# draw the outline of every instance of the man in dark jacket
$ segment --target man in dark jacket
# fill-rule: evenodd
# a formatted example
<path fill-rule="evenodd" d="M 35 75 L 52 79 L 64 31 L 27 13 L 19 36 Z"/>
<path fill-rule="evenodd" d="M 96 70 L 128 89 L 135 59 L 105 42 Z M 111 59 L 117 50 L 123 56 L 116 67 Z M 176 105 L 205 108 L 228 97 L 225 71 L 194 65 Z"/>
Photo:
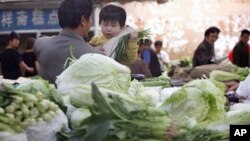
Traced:
<path fill-rule="evenodd" d="M 220 31 L 217 27 L 211 27 L 206 30 L 204 35 L 205 37 L 204 41 L 201 43 L 199 45 L 195 51 L 194 53 L 193 60 L 193 67 L 195 67 L 208 64 L 213 64 L 215 60 L 214 44 L 215 42 L 218 38 Z"/>
<path fill-rule="evenodd" d="M 249 31 L 245 29 L 243 30 L 242 30 L 239 41 L 235 46 L 233 50 L 233 64 L 234 64 L 240 67 L 250 67 L 249 64 L 249 52 L 248 48 L 249 46 L 247 42 L 248 42 L 250 34 L 250 31 Z"/>

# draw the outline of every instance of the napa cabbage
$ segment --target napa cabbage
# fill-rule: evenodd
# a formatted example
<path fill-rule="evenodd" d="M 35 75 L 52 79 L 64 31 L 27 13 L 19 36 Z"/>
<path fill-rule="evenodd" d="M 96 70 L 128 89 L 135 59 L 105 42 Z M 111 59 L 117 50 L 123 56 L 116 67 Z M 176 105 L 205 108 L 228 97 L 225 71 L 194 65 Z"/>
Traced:
<path fill-rule="evenodd" d="M 89 54 L 91 53 L 83 55 L 77 60 L 76 60 L 66 69 L 58 76 L 56 82 L 59 92 L 64 95 L 67 95 L 67 91 L 73 88 L 77 85 L 81 84 L 89 84 L 89 85 L 94 82 L 97 86 L 104 88 L 106 88 L 120 92 L 128 92 L 128 90 L 130 83 L 131 79 L 130 74 L 130 70 L 127 66 L 120 64 L 114 60 L 106 56 L 99 54 Z"/>
<path fill-rule="evenodd" d="M 192 117 L 196 118 L 197 122 L 206 124 L 209 122 L 221 119 L 225 116 L 225 112 L 224 105 L 226 101 L 226 99 L 224 96 L 224 90 L 222 86 L 219 82 L 214 82 L 208 79 L 205 80 L 195 80 L 190 82 L 185 85 L 179 90 L 175 92 L 168 98 L 164 101 L 160 107 L 162 109 L 163 109 L 171 114 L 170 115 L 178 119 L 192 118 Z"/>

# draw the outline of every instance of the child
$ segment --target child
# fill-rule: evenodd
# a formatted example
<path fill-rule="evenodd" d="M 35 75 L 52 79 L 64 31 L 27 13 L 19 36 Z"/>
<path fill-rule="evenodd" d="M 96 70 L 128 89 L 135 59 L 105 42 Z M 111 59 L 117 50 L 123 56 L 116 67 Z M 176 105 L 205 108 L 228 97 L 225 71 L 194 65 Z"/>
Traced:
<path fill-rule="evenodd" d="M 24 74 L 25 77 L 31 77 L 37 75 L 37 73 L 39 66 L 38 62 L 36 58 L 36 55 L 35 55 L 33 46 L 35 41 L 35 38 L 31 37 L 32 38 L 28 38 L 25 42 L 25 52 L 22 54 L 22 58 L 25 63 L 30 67 L 34 69 L 34 72 L 29 72 L 25 71 Z"/>
<path fill-rule="evenodd" d="M 99 23 L 101 27 L 102 35 L 97 36 L 91 39 L 90 44 L 99 48 L 100 48 L 100 50 L 104 51 L 105 55 L 109 56 L 113 58 L 115 57 L 114 50 L 116 49 L 118 41 L 123 35 L 130 34 L 130 38 L 128 44 L 128 49 L 127 49 L 124 57 L 121 63 L 125 64 L 129 64 L 135 61 L 137 57 L 137 51 L 138 49 L 137 44 L 137 40 L 138 34 L 135 30 L 130 27 L 125 26 L 126 18 L 126 11 L 121 7 L 114 5 L 106 5 L 101 11 L 99 15 Z"/>

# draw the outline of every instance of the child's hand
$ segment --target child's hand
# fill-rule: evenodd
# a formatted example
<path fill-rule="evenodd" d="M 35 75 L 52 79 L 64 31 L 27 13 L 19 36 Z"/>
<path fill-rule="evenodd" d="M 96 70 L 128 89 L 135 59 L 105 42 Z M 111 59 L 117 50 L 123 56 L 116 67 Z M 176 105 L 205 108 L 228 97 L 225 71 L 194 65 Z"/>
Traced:
<path fill-rule="evenodd" d="M 130 34 L 130 39 L 135 40 L 138 38 L 138 32 L 136 31 L 132 32 Z"/>

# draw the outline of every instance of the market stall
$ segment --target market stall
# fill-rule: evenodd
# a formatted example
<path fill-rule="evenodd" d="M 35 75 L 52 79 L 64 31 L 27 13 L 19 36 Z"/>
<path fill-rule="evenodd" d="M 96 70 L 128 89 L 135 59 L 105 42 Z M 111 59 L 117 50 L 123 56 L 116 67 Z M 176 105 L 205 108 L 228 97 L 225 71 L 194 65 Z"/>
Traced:
<path fill-rule="evenodd" d="M 209 79 L 198 79 L 188 82 L 183 87 L 172 87 L 169 77 L 164 74 L 157 78 L 148 79 L 141 81 L 135 80 L 131 81 L 130 70 L 125 66 L 118 63 L 112 59 L 103 55 L 91 54 L 86 54 L 67 68 L 57 79 L 57 89 L 52 85 L 41 79 L 35 79 L 23 81 L 14 86 L 8 83 L 1 83 L 1 132 L 0 137 L 7 141 L 12 140 L 13 137 L 29 141 L 38 141 L 47 137 L 52 141 L 58 139 L 64 141 L 68 140 L 91 141 L 95 141 L 149 140 L 157 140 L 161 141 L 170 140 L 181 141 L 190 140 L 199 140 L 206 139 L 210 141 L 216 140 L 219 141 L 229 140 L 229 124 L 249 124 L 248 117 L 250 113 L 247 108 L 248 104 L 234 104 L 230 109 L 225 96 L 225 86 L 221 78 L 236 79 L 243 80 L 250 69 L 239 70 L 243 76 L 238 78 L 236 74 L 227 74 L 230 72 L 216 74 L 212 73 Z M 8 126 L 6 118 L 13 121 Z M 66 114 L 68 120 L 64 119 Z M 49 132 L 40 132 L 41 130 Z"/>
<path fill-rule="evenodd" d="M 202 66 L 198 68 L 192 68 L 190 62 L 190 58 L 178 61 L 173 70 L 167 70 L 157 77 L 147 78 L 133 79 L 130 69 L 115 57 L 89 53 L 82 55 L 79 59 L 75 59 L 71 52 L 72 57 L 65 61 L 66 66 L 62 73 L 56 77 L 55 85 L 51 84 L 39 77 L 30 78 L 26 79 L 22 78 L 15 80 L 0 79 L 0 141 L 59 141 L 204 141 L 228 141 L 230 137 L 230 125 L 250 125 L 250 113 L 247 95 L 241 97 L 231 92 L 232 82 L 240 83 L 243 88 L 249 87 L 249 82 L 244 82 L 250 77 L 250 69 L 238 67 L 228 62 L 226 64 Z M 121 47 L 118 41 L 124 41 L 125 46 L 122 51 L 116 54 L 119 59 L 124 53 L 129 35 L 127 33 L 114 40 L 113 43 L 111 38 L 109 45 L 115 45 Z M 104 3 L 109 2 L 109 0 L 97 0 L 96 3 Z M 158 3 L 168 2 L 165 0 L 157 0 Z M 125 37 L 125 40 L 119 40 Z"/>

